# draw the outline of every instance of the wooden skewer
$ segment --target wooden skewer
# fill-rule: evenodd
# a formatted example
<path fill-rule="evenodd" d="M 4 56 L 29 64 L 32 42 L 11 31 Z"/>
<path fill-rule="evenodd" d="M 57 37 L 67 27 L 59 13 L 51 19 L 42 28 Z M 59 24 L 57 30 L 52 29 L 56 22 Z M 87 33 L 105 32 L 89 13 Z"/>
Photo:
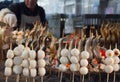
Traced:
<path fill-rule="evenodd" d="M 74 71 L 73 73 L 72 82 L 74 82 Z"/>
<path fill-rule="evenodd" d="M 109 82 L 109 72 L 107 75 L 107 82 Z"/>
<path fill-rule="evenodd" d="M 6 77 L 6 81 L 4 82 L 8 82 L 8 77 Z"/>
<path fill-rule="evenodd" d="M 116 72 L 114 70 L 114 77 L 113 82 L 116 82 Z"/>
<path fill-rule="evenodd" d="M 35 82 L 35 78 L 33 76 L 33 82 Z"/>
<path fill-rule="evenodd" d="M 26 82 L 29 82 L 27 80 L 27 76 L 26 78 Z"/>
<path fill-rule="evenodd" d="M 20 77 L 18 73 L 17 77 L 16 82 L 19 82 Z"/>
<path fill-rule="evenodd" d="M 63 71 L 62 73 L 61 71 L 60 82 L 62 82 Z"/>
<path fill-rule="evenodd" d="M 41 78 L 41 82 L 43 82 L 43 75 Z"/>
<path fill-rule="evenodd" d="M 84 82 L 84 76 L 83 74 L 82 82 Z"/>

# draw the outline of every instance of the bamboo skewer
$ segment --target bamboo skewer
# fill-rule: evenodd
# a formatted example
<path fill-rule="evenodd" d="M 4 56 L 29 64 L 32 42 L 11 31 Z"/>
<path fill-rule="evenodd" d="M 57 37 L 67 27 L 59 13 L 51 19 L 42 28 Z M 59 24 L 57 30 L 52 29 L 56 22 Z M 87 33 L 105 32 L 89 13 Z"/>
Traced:
<path fill-rule="evenodd" d="M 83 74 L 82 81 L 83 82 L 84 82 L 84 76 Z"/>
<path fill-rule="evenodd" d="M 8 77 L 6 77 L 6 81 L 4 82 L 8 82 Z"/>
<path fill-rule="evenodd" d="M 43 82 L 43 75 L 41 78 L 41 82 Z"/>
<path fill-rule="evenodd" d="M 20 78 L 20 75 L 18 73 L 17 77 L 16 82 L 19 82 Z"/>
<path fill-rule="evenodd" d="M 109 72 L 107 75 L 107 82 L 109 82 Z"/>
<path fill-rule="evenodd" d="M 72 82 L 74 82 L 74 71 L 73 73 Z"/>
<path fill-rule="evenodd" d="M 61 82 L 62 82 L 63 72 L 61 72 L 60 81 Z"/>

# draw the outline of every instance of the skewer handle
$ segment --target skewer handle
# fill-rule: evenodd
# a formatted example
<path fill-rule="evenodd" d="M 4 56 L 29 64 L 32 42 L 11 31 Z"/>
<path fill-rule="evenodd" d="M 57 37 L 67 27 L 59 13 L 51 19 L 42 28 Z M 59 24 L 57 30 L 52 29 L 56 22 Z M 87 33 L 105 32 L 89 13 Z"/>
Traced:
<path fill-rule="evenodd" d="M 107 75 L 107 82 L 109 82 L 109 72 Z"/>
<path fill-rule="evenodd" d="M 73 73 L 72 82 L 74 82 L 74 71 Z"/>
<path fill-rule="evenodd" d="M 43 75 L 41 78 L 41 82 L 43 82 Z"/>
<path fill-rule="evenodd" d="M 6 81 L 4 82 L 8 82 L 8 77 L 6 77 Z"/>
<path fill-rule="evenodd" d="M 63 71 L 62 73 L 61 71 L 60 82 L 62 82 Z"/>
<path fill-rule="evenodd" d="M 113 82 L 115 82 L 116 76 L 116 72 L 114 70 L 114 77 Z"/>
<path fill-rule="evenodd" d="M 26 77 L 26 82 L 27 82 L 27 78 Z"/>
<path fill-rule="evenodd" d="M 18 73 L 16 82 L 19 82 L 20 77 Z"/>
<path fill-rule="evenodd" d="M 33 82 L 35 82 L 35 78 L 33 78 Z"/>
<path fill-rule="evenodd" d="M 84 82 L 84 76 L 83 74 L 82 82 Z"/>

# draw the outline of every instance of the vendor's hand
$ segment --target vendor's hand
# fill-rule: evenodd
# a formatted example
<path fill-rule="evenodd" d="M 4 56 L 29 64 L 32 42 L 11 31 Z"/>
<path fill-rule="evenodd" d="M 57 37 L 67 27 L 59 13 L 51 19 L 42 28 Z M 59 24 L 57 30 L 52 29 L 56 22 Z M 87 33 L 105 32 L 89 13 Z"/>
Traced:
<path fill-rule="evenodd" d="M 16 18 L 15 14 L 9 13 L 5 15 L 3 19 L 3 22 L 7 24 L 11 27 L 15 27 L 17 22 L 17 18 Z"/>

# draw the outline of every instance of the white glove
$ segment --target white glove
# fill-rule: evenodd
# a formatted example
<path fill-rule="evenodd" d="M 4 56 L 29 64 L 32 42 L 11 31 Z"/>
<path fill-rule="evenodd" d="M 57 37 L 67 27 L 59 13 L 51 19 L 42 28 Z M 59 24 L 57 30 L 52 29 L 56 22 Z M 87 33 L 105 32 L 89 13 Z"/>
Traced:
<path fill-rule="evenodd" d="M 5 9 L 1 9 L 0 14 L 0 21 L 3 22 L 3 19 L 6 14 L 12 12 L 7 8 L 3 8 Z"/>
<path fill-rule="evenodd" d="M 9 25 L 11 27 L 12 27 L 16 26 L 17 20 L 17 19 L 14 13 L 13 13 L 7 8 L 5 8 L 1 10 L 0 13 L 0 21 L 5 23 Z"/>
<path fill-rule="evenodd" d="M 3 19 L 3 22 L 7 24 L 11 27 L 15 27 L 17 23 L 17 19 L 15 14 L 9 13 L 11 14 L 6 14 Z"/>

